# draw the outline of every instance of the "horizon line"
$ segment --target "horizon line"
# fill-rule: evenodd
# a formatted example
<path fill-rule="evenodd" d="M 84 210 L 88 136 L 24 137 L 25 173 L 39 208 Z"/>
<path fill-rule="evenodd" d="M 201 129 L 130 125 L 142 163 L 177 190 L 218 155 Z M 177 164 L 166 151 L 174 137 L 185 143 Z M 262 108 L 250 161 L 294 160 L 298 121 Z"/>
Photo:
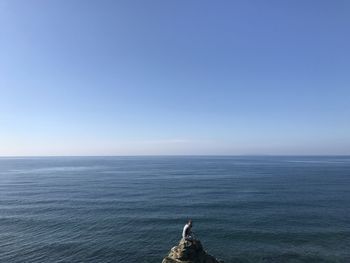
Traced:
<path fill-rule="evenodd" d="M 0 156 L 0 158 L 52 158 L 79 157 L 328 157 L 326 156 L 333 157 L 350 157 L 350 154 L 135 154 L 133 155 L 6 155 Z"/>

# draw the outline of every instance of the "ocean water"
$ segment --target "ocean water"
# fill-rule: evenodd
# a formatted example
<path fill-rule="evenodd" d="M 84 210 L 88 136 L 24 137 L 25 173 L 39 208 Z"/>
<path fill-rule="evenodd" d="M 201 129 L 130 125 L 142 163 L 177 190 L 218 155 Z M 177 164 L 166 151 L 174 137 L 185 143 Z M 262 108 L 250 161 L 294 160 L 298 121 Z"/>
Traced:
<path fill-rule="evenodd" d="M 209 253 L 227 262 L 350 262 L 350 157 L 203 157 L 190 156 L 186 157 L 57 157 L 35 158 L 0 158 L 0 262 L 93 262 L 160 263 L 162 259 L 181 237 L 182 228 L 188 218 L 193 218 L 195 232 Z"/>

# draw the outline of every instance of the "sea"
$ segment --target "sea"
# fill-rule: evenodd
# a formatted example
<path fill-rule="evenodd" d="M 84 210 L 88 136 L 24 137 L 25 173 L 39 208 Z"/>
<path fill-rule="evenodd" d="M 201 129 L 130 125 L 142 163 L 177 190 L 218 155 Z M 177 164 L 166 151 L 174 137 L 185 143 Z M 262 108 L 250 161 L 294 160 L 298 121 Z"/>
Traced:
<path fill-rule="evenodd" d="M 178 244 L 184 224 L 191 218 L 196 237 L 200 239 L 206 251 L 227 263 L 270 262 L 350 262 L 350 156 L 148 156 L 130 157 L 0 157 L 0 262 L 61 262 L 109 262 L 132 263 L 160 263 L 172 247 Z"/>

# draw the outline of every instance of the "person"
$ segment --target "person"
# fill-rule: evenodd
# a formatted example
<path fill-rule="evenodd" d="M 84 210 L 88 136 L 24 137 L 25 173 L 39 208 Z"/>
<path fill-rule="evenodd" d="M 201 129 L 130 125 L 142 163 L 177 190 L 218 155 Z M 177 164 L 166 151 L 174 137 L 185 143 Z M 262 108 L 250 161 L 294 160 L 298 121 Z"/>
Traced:
<path fill-rule="evenodd" d="M 182 234 L 182 238 L 186 241 L 190 241 L 190 242 L 194 243 L 194 238 L 192 230 L 193 223 L 191 219 L 190 219 L 186 225 L 184 226 Z"/>

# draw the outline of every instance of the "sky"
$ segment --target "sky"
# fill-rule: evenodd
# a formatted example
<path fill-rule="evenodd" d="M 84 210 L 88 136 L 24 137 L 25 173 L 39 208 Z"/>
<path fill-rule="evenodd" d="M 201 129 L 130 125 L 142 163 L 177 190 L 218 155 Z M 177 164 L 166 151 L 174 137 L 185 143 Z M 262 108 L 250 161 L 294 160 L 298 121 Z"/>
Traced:
<path fill-rule="evenodd" d="M 93 155 L 324 155 L 350 154 L 350 1 L 280 0 L 253 1 L 159 0 L 140 1 L 128 0 L 113 1 L 57 0 L 0 0 L 0 156 Z"/>

